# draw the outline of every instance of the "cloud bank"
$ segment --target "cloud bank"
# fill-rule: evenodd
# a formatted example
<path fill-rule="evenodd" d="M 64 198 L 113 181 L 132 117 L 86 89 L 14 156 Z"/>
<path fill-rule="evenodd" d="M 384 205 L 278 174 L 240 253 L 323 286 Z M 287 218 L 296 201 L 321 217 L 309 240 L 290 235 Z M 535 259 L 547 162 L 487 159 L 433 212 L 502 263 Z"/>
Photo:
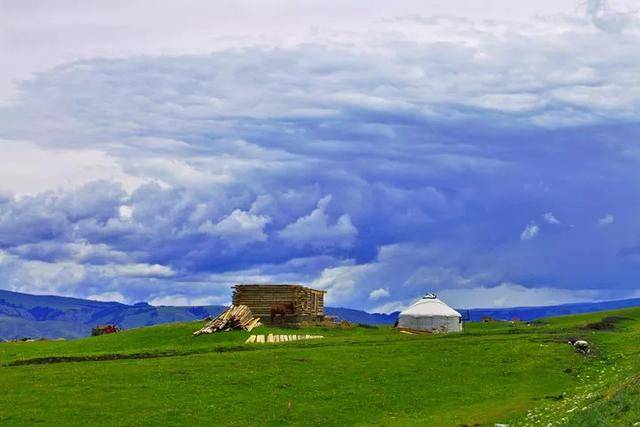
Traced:
<path fill-rule="evenodd" d="M 239 282 L 300 282 L 326 289 L 329 304 L 383 311 L 401 308 L 428 290 L 440 293 L 453 305 L 529 305 L 624 297 L 634 293 L 638 268 L 640 155 L 635 142 L 640 133 L 640 91 L 637 79 L 640 32 L 635 12 L 590 0 L 577 12 L 513 19 L 413 13 L 377 19 L 350 29 L 327 26 L 286 41 L 233 41 L 194 53 L 95 56 L 64 62 L 18 82 L 16 98 L 0 107 L 0 287 L 27 292 L 52 293 L 129 302 L 144 300 L 160 304 L 223 303 L 230 299 L 229 285 Z"/>

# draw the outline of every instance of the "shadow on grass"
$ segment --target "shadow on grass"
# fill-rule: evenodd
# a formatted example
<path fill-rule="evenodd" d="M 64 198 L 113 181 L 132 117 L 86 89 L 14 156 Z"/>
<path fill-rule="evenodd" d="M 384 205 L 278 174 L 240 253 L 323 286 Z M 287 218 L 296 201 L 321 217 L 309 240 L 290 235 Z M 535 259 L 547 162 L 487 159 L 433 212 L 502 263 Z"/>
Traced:
<path fill-rule="evenodd" d="M 622 321 L 629 320 L 634 320 L 628 317 L 620 316 L 610 316 L 602 319 L 601 321 L 587 324 L 581 329 L 587 330 L 608 331 L 615 330 L 616 324 Z"/>
<path fill-rule="evenodd" d="M 206 349 L 186 351 L 173 351 L 149 352 L 124 354 L 122 353 L 104 354 L 80 356 L 54 356 L 19 360 L 8 363 L 6 366 L 13 366 L 36 365 L 77 362 L 92 362 L 120 360 L 147 359 L 186 356 L 201 354 L 247 351 L 253 351 L 258 349 L 246 346 L 234 346 L 232 347 L 217 347 L 213 349 Z"/>

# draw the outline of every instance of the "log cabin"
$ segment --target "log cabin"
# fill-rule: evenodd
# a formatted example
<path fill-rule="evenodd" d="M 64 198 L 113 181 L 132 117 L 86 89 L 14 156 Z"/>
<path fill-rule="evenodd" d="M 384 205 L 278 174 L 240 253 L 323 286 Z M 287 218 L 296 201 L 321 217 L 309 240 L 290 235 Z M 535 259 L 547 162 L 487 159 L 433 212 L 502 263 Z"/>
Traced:
<path fill-rule="evenodd" d="M 324 295 L 326 291 L 318 290 L 294 284 L 240 284 L 234 286 L 232 301 L 233 305 L 245 305 L 249 307 L 253 315 L 260 318 L 263 322 L 270 322 L 271 310 L 274 305 L 285 304 L 293 304 L 293 313 L 285 315 L 288 322 L 297 322 L 305 320 L 322 320 L 324 316 Z"/>

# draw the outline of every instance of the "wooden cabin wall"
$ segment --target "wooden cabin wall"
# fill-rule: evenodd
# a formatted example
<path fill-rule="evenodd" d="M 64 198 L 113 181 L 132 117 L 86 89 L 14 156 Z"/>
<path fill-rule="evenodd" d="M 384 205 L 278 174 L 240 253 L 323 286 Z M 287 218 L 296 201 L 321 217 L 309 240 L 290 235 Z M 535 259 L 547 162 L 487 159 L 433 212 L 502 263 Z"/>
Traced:
<path fill-rule="evenodd" d="M 270 316 L 270 310 L 273 304 L 292 302 L 296 313 L 304 313 L 305 295 L 298 289 L 285 286 L 280 286 L 276 287 L 237 287 L 234 292 L 233 299 L 233 304 L 237 305 L 241 304 L 249 306 L 252 312 L 255 316 L 264 317 Z"/>
<path fill-rule="evenodd" d="M 317 302 L 318 300 L 316 312 L 315 314 L 318 315 L 323 316 L 324 314 L 324 298 L 325 292 L 319 291 L 314 291 L 317 295 Z"/>
<path fill-rule="evenodd" d="M 317 316 L 324 316 L 324 292 L 312 289 L 305 288 L 306 300 L 306 306 L 305 313 L 310 315 Z"/>
<path fill-rule="evenodd" d="M 292 302 L 294 304 L 295 314 L 303 316 L 322 316 L 324 313 L 324 306 L 323 302 L 324 292 L 311 289 L 299 286 L 280 285 L 276 286 L 252 285 L 239 285 L 235 287 L 233 295 L 233 305 L 239 305 L 241 304 L 249 306 L 254 316 L 266 318 L 270 316 L 270 309 L 273 304 Z M 312 295 L 315 295 L 317 301 L 315 307 L 312 304 Z"/>

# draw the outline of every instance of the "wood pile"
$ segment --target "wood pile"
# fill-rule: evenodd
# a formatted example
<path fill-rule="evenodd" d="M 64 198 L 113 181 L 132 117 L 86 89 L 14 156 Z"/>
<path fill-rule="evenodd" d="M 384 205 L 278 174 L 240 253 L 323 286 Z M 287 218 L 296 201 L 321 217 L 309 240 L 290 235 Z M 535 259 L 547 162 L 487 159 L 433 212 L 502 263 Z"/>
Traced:
<path fill-rule="evenodd" d="M 220 331 L 241 330 L 245 330 L 250 331 L 261 324 L 259 318 L 253 316 L 251 310 L 245 305 L 231 305 L 230 307 L 198 331 L 194 332 L 194 337 L 203 334 L 209 334 Z"/>
<path fill-rule="evenodd" d="M 438 331 L 424 330 L 419 330 L 407 328 L 397 328 L 399 332 L 406 334 L 415 335 L 431 334 L 438 333 Z"/>
<path fill-rule="evenodd" d="M 270 334 L 266 335 L 252 335 L 248 337 L 245 343 L 274 343 L 294 341 L 300 340 L 319 339 L 324 338 L 323 336 L 315 335 L 279 335 Z"/>

